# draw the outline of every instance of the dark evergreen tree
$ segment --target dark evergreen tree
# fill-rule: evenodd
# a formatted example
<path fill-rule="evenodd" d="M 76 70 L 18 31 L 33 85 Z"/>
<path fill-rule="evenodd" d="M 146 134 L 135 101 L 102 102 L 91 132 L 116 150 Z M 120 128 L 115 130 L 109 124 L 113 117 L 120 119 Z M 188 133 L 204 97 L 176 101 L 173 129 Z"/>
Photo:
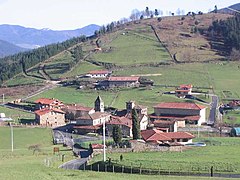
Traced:
<path fill-rule="evenodd" d="M 138 114 L 135 108 L 133 108 L 132 111 L 132 129 L 133 139 L 140 139 L 140 124 Z"/>
<path fill-rule="evenodd" d="M 117 145 L 121 142 L 122 138 L 122 131 L 120 127 L 116 125 L 114 125 L 113 128 L 112 132 L 112 136 L 114 141 Z"/>
<path fill-rule="evenodd" d="M 157 9 L 156 8 L 154 14 L 156 17 L 160 14 L 159 13 Z"/>

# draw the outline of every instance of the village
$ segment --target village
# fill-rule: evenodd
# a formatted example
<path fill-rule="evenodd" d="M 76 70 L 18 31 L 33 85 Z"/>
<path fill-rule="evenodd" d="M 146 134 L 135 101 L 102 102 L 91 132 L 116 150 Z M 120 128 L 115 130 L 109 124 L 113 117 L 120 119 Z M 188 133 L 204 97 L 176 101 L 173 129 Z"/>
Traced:
<path fill-rule="evenodd" d="M 43 127 L 47 127 L 59 129 L 64 132 L 69 132 L 82 135 L 94 134 L 99 135 L 103 135 L 103 125 L 106 126 L 106 135 L 110 137 L 113 136 L 113 128 L 116 126 L 120 127 L 122 137 L 127 138 L 133 138 L 133 113 L 137 113 L 138 124 L 142 139 L 147 143 L 154 143 L 158 145 L 175 146 L 193 145 L 191 140 L 196 137 L 189 132 L 185 132 L 186 127 L 193 128 L 195 132 L 201 127 L 212 127 L 216 122 L 216 116 L 223 115 L 227 108 L 223 105 L 221 105 L 218 111 L 218 102 L 215 102 L 215 108 L 211 103 L 211 108 L 209 118 L 207 114 L 207 109 L 209 108 L 209 104 L 198 98 L 194 97 L 194 94 L 200 94 L 193 92 L 193 85 L 189 84 L 183 84 L 166 94 L 171 94 L 179 98 L 193 99 L 196 101 L 186 102 L 160 102 L 153 106 L 153 112 L 148 111 L 149 107 L 137 103 L 137 100 L 131 99 L 125 103 L 125 109 L 119 109 L 112 107 L 106 107 L 103 100 L 99 94 L 94 103 L 92 107 L 87 107 L 77 103 L 67 104 L 57 99 L 51 98 L 42 98 L 38 99 L 33 102 L 29 102 L 31 106 L 21 105 L 21 98 L 7 104 L 7 105 L 13 108 L 18 108 L 34 112 L 35 116 L 35 120 L 31 124 Z M 141 76 L 111 76 L 112 71 L 104 70 L 95 70 L 85 74 L 80 78 L 89 78 L 97 80 L 94 88 L 114 89 L 112 88 L 129 88 L 143 86 L 152 86 L 154 81 L 150 80 L 151 84 L 142 83 L 140 82 Z M 230 104 L 231 107 L 239 107 L 238 101 L 232 101 Z M 10 119 L 5 117 L 4 113 L 1 113 L 1 121 L 3 122 Z M 54 136 L 54 142 L 59 142 L 64 143 Z M 234 136 L 237 134 L 230 133 Z M 87 87 L 79 86 L 83 88 Z"/>

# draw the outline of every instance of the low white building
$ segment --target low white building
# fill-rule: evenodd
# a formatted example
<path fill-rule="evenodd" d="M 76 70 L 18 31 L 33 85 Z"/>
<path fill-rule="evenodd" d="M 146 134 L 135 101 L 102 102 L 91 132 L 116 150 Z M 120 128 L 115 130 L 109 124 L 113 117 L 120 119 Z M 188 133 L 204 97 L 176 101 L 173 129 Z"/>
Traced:
<path fill-rule="evenodd" d="M 94 70 L 89 72 L 85 75 L 88 77 L 93 78 L 105 78 L 111 75 L 112 72 L 107 70 Z"/>

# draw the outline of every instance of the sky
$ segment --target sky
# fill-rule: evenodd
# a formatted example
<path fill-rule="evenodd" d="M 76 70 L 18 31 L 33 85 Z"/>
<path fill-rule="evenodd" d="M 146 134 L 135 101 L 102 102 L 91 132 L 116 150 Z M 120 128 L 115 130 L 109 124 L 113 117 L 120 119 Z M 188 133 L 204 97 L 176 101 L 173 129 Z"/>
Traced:
<path fill-rule="evenodd" d="M 239 0 L 0 0 L 0 24 L 5 24 L 18 25 L 40 29 L 47 28 L 55 30 L 67 30 L 80 28 L 90 24 L 105 25 L 111 22 L 120 20 L 125 17 L 127 18 L 130 16 L 133 9 L 144 10 L 147 6 L 151 10 L 158 9 L 162 10 L 165 16 L 170 11 L 176 13 L 177 9 L 183 10 L 187 13 L 189 11 L 197 12 L 201 11 L 205 13 L 209 12 L 209 10 L 213 10 L 215 5 L 217 5 L 218 9 L 239 3 Z"/>

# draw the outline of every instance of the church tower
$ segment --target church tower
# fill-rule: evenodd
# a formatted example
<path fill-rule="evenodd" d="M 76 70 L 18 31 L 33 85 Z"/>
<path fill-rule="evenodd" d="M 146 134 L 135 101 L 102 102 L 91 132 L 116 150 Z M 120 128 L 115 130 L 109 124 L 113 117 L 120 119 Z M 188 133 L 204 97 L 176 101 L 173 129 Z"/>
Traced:
<path fill-rule="evenodd" d="M 99 95 L 95 101 L 95 108 L 94 108 L 96 112 L 104 112 L 104 103 L 101 97 Z"/>

